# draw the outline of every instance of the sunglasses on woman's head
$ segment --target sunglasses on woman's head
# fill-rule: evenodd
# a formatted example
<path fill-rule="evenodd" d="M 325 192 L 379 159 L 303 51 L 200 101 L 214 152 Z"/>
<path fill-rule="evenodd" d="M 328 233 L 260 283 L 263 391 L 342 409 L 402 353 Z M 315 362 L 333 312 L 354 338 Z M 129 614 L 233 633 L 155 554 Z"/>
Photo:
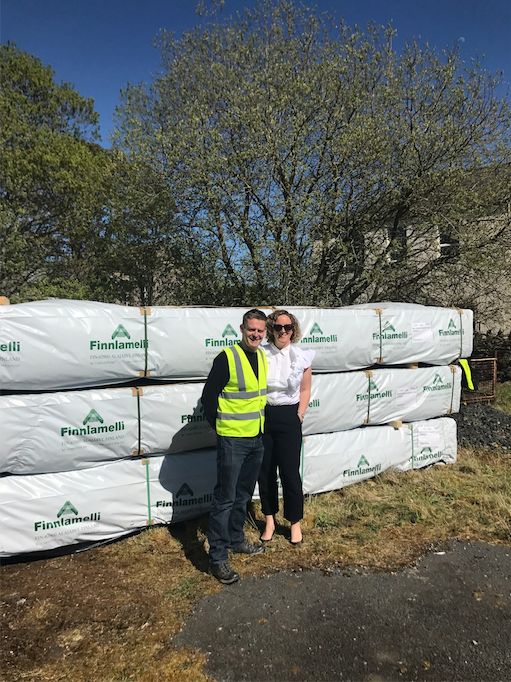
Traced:
<path fill-rule="evenodd" d="M 280 331 L 284 330 L 287 332 L 289 332 L 293 330 L 293 324 L 283 324 L 285 325 L 279 324 L 274 324 L 274 330 L 277 332 L 282 332 Z"/>

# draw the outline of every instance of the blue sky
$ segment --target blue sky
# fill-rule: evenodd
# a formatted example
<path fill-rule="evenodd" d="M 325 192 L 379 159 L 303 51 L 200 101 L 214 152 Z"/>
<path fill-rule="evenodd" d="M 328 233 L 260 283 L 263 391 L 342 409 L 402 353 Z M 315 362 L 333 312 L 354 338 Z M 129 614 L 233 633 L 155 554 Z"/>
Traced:
<path fill-rule="evenodd" d="M 108 146 L 114 108 L 119 103 L 119 91 L 128 83 L 149 82 L 159 69 L 159 52 L 152 44 L 160 29 L 165 28 L 178 35 L 203 21 L 195 12 L 196 0 L 0 0 L 0 42 L 11 41 L 53 67 L 56 79 L 71 82 L 82 95 L 93 98 L 99 114 L 103 144 Z M 438 48 L 446 48 L 458 42 L 463 59 L 483 57 L 485 67 L 491 72 L 503 71 L 506 83 L 511 83 L 511 2 L 507 0 L 336 0 L 318 0 L 310 3 L 320 11 L 329 11 L 350 23 L 365 27 L 370 20 L 383 24 L 391 23 L 397 29 L 399 43 L 416 36 Z M 220 16 L 224 19 L 246 6 L 255 4 L 247 0 L 225 0 Z"/>

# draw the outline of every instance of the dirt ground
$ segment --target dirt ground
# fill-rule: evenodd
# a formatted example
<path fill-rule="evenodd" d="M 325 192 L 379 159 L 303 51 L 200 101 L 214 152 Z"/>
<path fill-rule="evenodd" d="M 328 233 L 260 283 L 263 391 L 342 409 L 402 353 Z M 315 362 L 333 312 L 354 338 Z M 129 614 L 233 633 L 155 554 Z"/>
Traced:
<path fill-rule="evenodd" d="M 165 661 L 169 638 L 178 627 L 189 606 L 190 597 L 217 590 L 216 584 L 204 573 L 196 571 L 188 577 L 190 570 L 181 542 L 162 527 L 110 545 L 67 556 L 4 566 L 0 569 L 1 585 L 1 619 L 3 623 L 0 645 L 0 680 L 7 682 L 22 680 L 101 680 L 154 679 L 146 663 L 152 661 L 156 678 L 174 680 L 178 669 L 183 676 L 201 664 L 200 657 L 180 656 L 179 660 Z M 198 673 L 189 675 L 188 679 L 201 678 Z"/>

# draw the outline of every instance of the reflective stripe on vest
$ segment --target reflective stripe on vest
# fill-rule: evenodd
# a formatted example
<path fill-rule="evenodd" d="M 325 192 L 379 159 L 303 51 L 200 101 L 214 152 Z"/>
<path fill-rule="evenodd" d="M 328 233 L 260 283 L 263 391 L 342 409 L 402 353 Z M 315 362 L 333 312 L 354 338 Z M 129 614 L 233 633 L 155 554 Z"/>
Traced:
<path fill-rule="evenodd" d="M 458 361 L 462 368 L 464 373 L 467 384 L 468 390 L 475 390 L 472 378 L 471 369 L 468 360 L 464 359 L 459 359 Z"/>
<path fill-rule="evenodd" d="M 261 389 L 261 391 L 243 391 L 227 392 L 223 391 L 221 394 L 221 397 L 228 400 L 243 399 L 247 399 L 256 397 L 260 395 L 267 395 L 267 389 Z"/>
<path fill-rule="evenodd" d="M 224 420 L 228 419 L 237 420 L 245 420 L 258 419 L 261 413 L 257 412 L 254 412 L 238 414 L 239 413 L 231 413 L 217 412 L 218 419 Z"/>
<path fill-rule="evenodd" d="M 229 370 L 229 379 L 218 399 L 218 409 L 216 423 L 216 431 L 220 436 L 250 437 L 258 435 L 264 429 L 264 408 L 266 403 L 267 385 L 267 362 L 265 354 L 261 349 L 257 349 L 258 375 L 257 379 L 244 350 L 237 344 L 225 349 Z"/>

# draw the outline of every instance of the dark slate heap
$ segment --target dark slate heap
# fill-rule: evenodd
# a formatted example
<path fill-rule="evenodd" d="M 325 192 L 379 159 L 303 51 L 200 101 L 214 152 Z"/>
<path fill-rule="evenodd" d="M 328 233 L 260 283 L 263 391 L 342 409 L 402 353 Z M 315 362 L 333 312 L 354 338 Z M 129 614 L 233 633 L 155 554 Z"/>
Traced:
<path fill-rule="evenodd" d="M 480 447 L 500 447 L 511 451 L 511 416 L 485 403 L 474 403 L 466 405 L 462 403 L 459 414 L 452 415 L 458 425 L 458 442 L 459 446 Z"/>

